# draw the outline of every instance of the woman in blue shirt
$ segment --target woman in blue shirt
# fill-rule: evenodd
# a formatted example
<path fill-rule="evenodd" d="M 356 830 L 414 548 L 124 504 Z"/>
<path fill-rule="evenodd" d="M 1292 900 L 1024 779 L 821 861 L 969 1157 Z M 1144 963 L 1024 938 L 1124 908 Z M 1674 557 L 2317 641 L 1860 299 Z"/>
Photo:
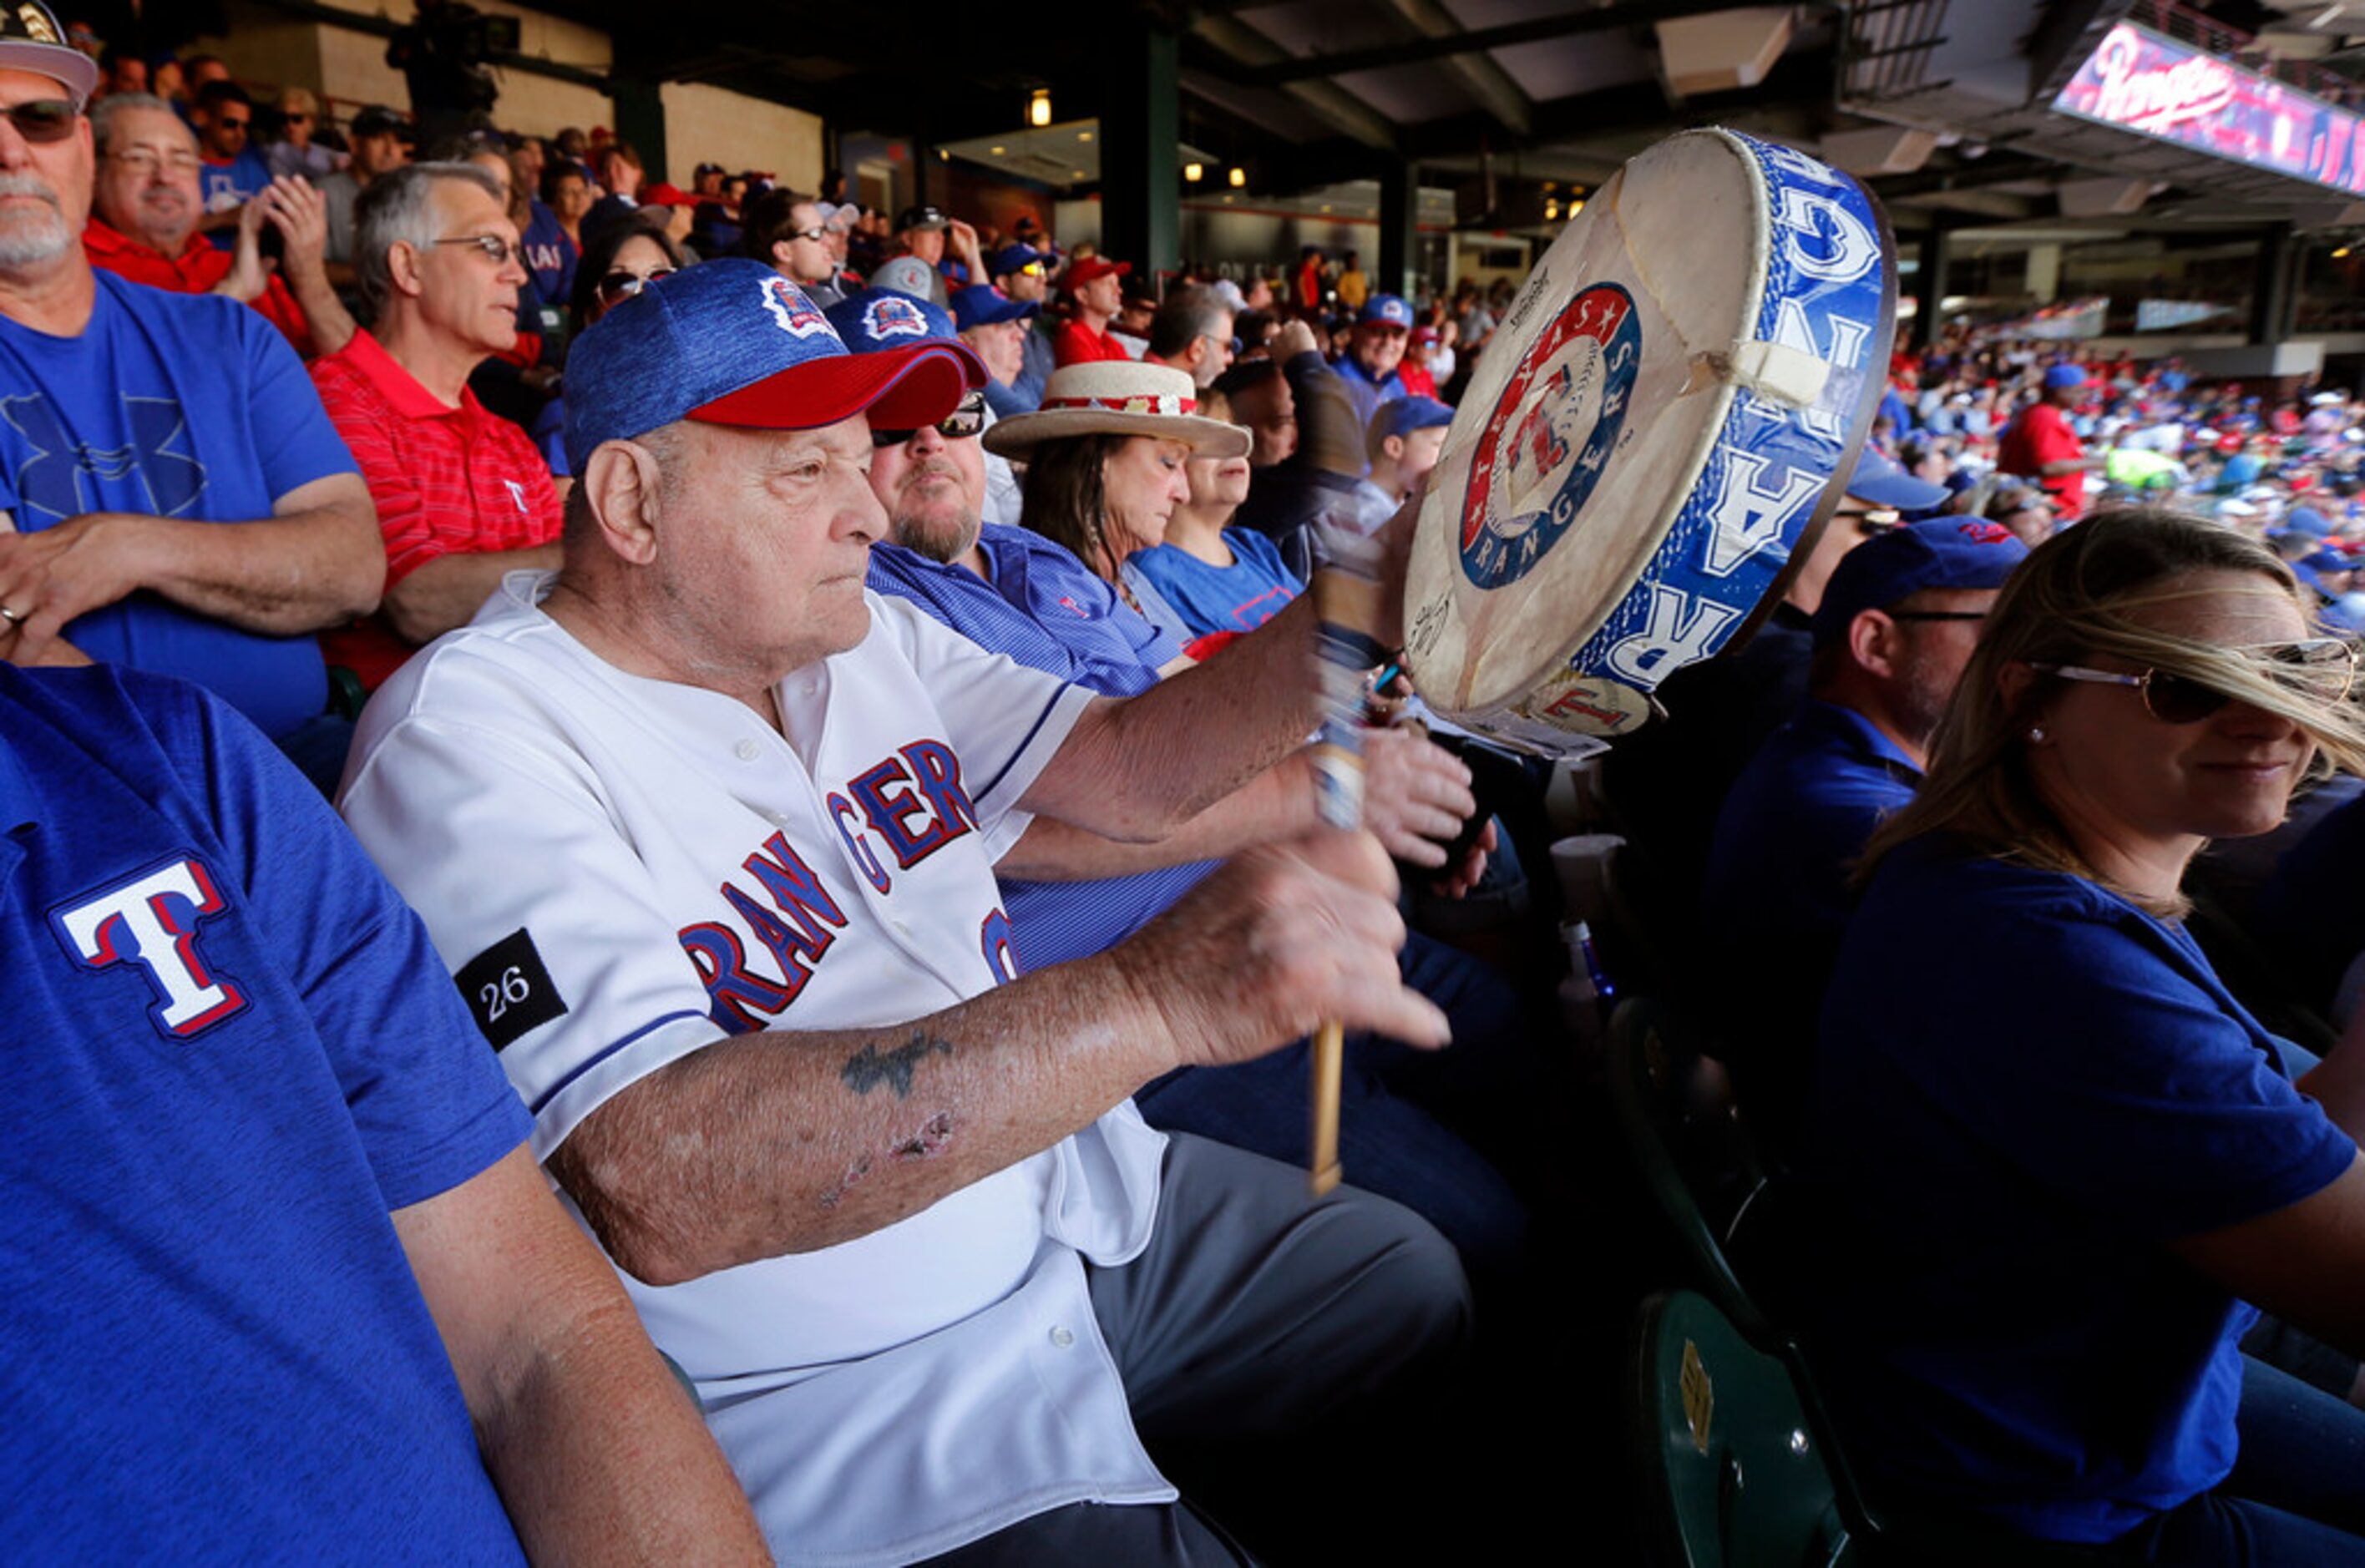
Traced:
<path fill-rule="evenodd" d="M 2365 722 L 2348 701 L 2354 651 L 2312 633 L 2288 570 L 2251 541 L 2173 512 L 2130 510 L 2101 515 L 2037 549 L 2005 588 L 1935 742 L 1925 785 L 1867 849 L 1866 887 L 1823 1010 L 1810 1105 L 1807 1159 L 1833 1204 L 1804 1307 L 1841 1430 L 1886 1501 L 2159 1563 L 2365 1563 L 2365 1415 L 2241 1356 L 2236 1343 L 2262 1306 L 2351 1352 L 2365 1349 L 2365 1173 L 2352 1136 L 2365 1121 L 2365 1027 L 2293 1084 L 2278 1043 L 2229 994 L 2180 924 L 2184 867 L 2209 838 L 2261 834 L 2281 822 L 2294 784 L 2328 762 L 2365 772 Z"/>

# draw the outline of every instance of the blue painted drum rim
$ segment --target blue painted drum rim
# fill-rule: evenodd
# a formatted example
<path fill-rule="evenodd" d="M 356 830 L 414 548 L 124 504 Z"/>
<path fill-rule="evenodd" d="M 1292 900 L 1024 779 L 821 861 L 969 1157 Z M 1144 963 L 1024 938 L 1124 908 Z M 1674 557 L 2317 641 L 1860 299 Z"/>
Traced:
<path fill-rule="evenodd" d="M 1727 129 L 1684 132 L 1684 137 L 1718 139 L 1756 184 L 1764 255 L 1753 324 L 1758 365 L 1820 362 L 1821 381 L 1812 397 L 1726 363 L 1732 394 L 1694 478 L 1646 563 L 1589 629 L 1573 609 L 1569 635 L 1583 635 L 1574 654 L 1543 668 L 1523 693 L 1473 692 L 1466 706 L 1420 668 L 1418 658 L 1437 644 L 1430 627 L 1409 627 L 1416 672 L 1431 706 L 1473 728 L 1543 749 L 1588 750 L 1578 736 L 1627 734 L 1653 711 L 1652 693 L 1672 670 L 1741 644 L 1770 612 L 1837 508 L 1880 398 L 1895 323 L 1894 241 L 1877 203 L 1858 181 L 1794 150 Z M 1616 280 L 1572 277 L 1551 324 L 1534 332 L 1509 383 L 1492 398 L 1475 435 L 1484 462 L 1473 462 L 1452 515 L 1433 520 L 1453 527 L 1453 600 L 1514 588 L 1556 548 L 1582 547 L 1585 530 L 1570 531 L 1604 478 L 1597 470 L 1561 474 L 1550 501 L 1508 521 L 1486 509 L 1502 479 L 1496 459 L 1504 440 L 1538 439 L 1533 413 L 1520 415 L 1523 430 L 1505 431 L 1556 349 L 1538 350 L 1586 299 Z M 1603 446 L 1603 417 L 1576 449 L 1578 459 Z M 1602 395 L 1620 389 L 1603 362 Z M 1553 442 L 1554 461 L 1566 461 L 1567 442 Z"/>

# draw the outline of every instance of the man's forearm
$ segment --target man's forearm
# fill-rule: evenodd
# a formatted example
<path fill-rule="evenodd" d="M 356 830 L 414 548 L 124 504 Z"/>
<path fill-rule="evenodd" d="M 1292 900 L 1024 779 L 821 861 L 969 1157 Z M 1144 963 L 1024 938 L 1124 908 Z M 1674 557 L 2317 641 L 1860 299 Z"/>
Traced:
<path fill-rule="evenodd" d="M 556 569 L 562 562 L 559 545 L 553 544 L 510 551 L 446 554 L 429 562 L 387 588 L 384 600 L 385 617 L 398 635 L 416 646 L 468 622 L 497 588 L 505 573 L 516 570 Z"/>
<path fill-rule="evenodd" d="M 1302 753 L 1287 758 L 1160 837 L 1145 843 L 1125 843 L 1049 818 L 1037 818 L 994 868 L 998 878 L 1041 881 L 1076 881 L 1124 877 L 1193 862 L 1227 857 L 1250 845 L 1295 836 L 1315 825 L 1315 789 L 1309 766 Z"/>
<path fill-rule="evenodd" d="M 1055 759 L 1021 801 L 1026 809 L 1127 842 L 1151 842 L 1167 835 L 1303 744 L 1320 718 L 1315 675 L 1316 610 L 1311 592 L 1301 596 L 1259 630 L 1235 642 L 1216 659 L 1186 670 L 1127 700 L 1097 701 L 1082 718 Z"/>
<path fill-rule="evenodd" d="M 653 1284 L 669 1284 L 762 1258 L 824 1249 L 886 1226 L 1086 1126 L 1176 1058 L 1164 1020 L 1128 980 L 1122 961 L 1106 955 L 1042 971 L 921 1020 L 880 1029 L 745 1035 L 720 1041 L 651 1074 L 595 1110 L 547 1159 L 619 1266 Z"/>
<path fill-rule="evenodd" d="M 317 265 L 291 270 L 286 275 L 288 287 L 307 319 L 316 353 L 322 356 L 337 353 L 350 343 L 359 327 L 331 284 L 324 266 Z"/>
<path fill-rule="evenodd" d="M 297 635 L 342 622 L 375 610 L 383 581 L 384 555 L 374 510 L 356 478 L 353 498 L 336 498 L 265 519 L 228 524 L 141 518 L 147 529 L 143 585 L 199 613 L 265 634 Z"/>

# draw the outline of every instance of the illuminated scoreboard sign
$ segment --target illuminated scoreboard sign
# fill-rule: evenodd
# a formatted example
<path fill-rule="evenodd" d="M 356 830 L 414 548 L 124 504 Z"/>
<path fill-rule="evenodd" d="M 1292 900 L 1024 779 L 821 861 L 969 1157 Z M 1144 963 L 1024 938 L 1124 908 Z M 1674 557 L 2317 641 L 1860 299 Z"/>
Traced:
<path fill-rule="evenodd" d="M 2365 195 L 2365 118 L 2289 85 L 2131 24 L 2115 25 L 2052 104 L 2055 110 L 2348 193 Z"/>

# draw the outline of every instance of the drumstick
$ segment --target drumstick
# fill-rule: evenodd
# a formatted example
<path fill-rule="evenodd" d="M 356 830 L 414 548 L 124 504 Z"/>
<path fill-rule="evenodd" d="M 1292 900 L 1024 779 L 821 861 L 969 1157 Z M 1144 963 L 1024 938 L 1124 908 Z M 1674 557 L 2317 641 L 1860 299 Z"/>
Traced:
<path fill-rule="evenodd" d="M 1370 636 L 1348 625 L 1325 619 L 1317 631 L 1317 666 L 1324 714 L 1313 756 L 1317 813 L 1327 825 L 1351 832 L 1361 825 L 1363 774 L 1362 741 L 1369 671 L 1383 661 L 1383 652 Z M 1309 1186 L 1317 1198 L 1336 1186 L 1341 1175 L 1338 1147 L 1343 1058 L 1343 1025 L 1328 1018 L 1317 1030 L 1312 1065 Z M 1353 610 L 1356 622 L 1369 624 L 1378 594 L 1376 551 L 1366 541 L 1355 540 L 1353 546 L 1335 548 L 1324 569 L 1326 610 Z"/>

